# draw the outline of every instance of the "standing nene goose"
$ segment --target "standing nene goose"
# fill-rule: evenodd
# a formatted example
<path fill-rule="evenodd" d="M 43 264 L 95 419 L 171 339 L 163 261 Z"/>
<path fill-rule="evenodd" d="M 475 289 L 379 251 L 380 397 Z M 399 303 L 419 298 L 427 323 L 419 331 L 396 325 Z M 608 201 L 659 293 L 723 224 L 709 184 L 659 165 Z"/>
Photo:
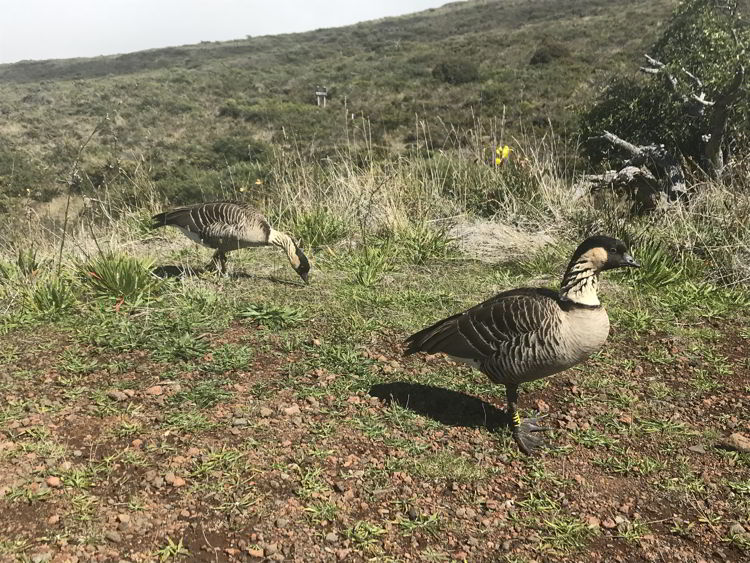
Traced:
<path fill-rule="evenodd" d="M 463 312 L 442 320 L 406 339 L 406 355 L 422 351 L 429 353 L 444 353 L 456 360 L 468 363 L 488 376 L 493 382 L 506 385 L 507 413 L 511 421 L 513 437 L 522 451 L 531 456 L 545 443 L 537 433 L 549 429 L 538 426 L 536 418 L 522 422 L 517 410 L 518 388 L 520 384 L 555 374 L 582 362 L 603 345 L 609 333 L 609 319 L 597 296 L 598 274 L 605 270 L 622 267 L 639 267 L 638 263 L 629 255 L 624 242 L 607 236 L 594 236 L 584 241 L 575 251 L 565 272 L 559 292 L 540 288 L 522 288 L 501 293 Z"/>
<path fill-rule="evenodd" d="M 170 225 L 176 227 L 192 240 L 210 248 L 217 249 L 208 268 L 218 268 L 222 273 L 226 272 L 227 252 L 243 248 L 270 245 L 278 246 L 284 249 L 292 266 L 306 284 L 310 267 L 307 258 L 290 236 L 272 228 L 266 218 L 259 212 L 250 206 L 242 203 L 226 202 L 212 202 L 181 207 L 152 216 L 152 229 Z"/>

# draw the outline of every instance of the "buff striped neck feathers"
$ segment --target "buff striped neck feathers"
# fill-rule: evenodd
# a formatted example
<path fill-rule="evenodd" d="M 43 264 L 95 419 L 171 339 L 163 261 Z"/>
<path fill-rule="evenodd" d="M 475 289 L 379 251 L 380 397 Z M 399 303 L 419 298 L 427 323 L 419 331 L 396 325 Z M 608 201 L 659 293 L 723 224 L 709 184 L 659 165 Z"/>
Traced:
<path fill-rule="evenodd" d="M 560 289 L 560 297 L 563 301 L 567 301 L 589 307 L 599 307 L 600 303 L 597 292 L 599 283 L 598 274 L 603 271 L 621 267 L 640 267 L 628 252 L 626 245 L 621 240 L 606 236 L 599 235 L 588 238 L 576 249 L 563 277 Z"/>
<path fill-rule="evenodd" d="M 309 262 L 307 258 L 291 237 L 284 233 L 271 228 L 268 240 L 269 244 L 277 246 L 284 249 L 292 266 L 306 284 L 308 281 L 308 276 L 310 268 Z"/>

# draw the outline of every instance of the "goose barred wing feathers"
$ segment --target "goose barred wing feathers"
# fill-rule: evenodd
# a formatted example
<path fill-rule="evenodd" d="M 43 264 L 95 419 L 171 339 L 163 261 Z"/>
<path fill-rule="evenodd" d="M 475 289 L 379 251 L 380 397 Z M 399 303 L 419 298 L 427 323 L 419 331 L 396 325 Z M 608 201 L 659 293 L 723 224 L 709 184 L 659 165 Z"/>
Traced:
<path fill-rule="evenodd" d="M 229 202 L 214 202 L 181 207 L 153 216 L 152 229 L 168 225 L 174 226 L 188 233 L 194 233 L 202 241 L 208 245 L 216 248 L 226 241 L 233 239 L 241 239 L 244 231 L 252 229 L 261 231 L 267 241 L 271 231 L 270 225 L 261 214 L 245 204 Z"/>
<path fill-rule="evenodd" d="M 496 383 L 509 383 L 526 381 L 544 375 L 548 370 L 559 340 L 560 316 L 561 310 L 556 292 L 544 289 L 519 289 L 502 293 L 461 313 L 442 320 L 414 334 L 407 339 L 406 355 L 422 351 L 429 353 L 442 353 L 473 364 L 484 372 Z"/>

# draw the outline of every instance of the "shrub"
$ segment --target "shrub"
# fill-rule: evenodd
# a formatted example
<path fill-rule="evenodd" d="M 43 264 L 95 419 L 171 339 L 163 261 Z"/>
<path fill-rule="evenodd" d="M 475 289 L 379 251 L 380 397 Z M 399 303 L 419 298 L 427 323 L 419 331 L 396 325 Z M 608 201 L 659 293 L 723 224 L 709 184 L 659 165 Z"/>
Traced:
<path fill-rule="evenodd" d="M 479 79 L 479 73 L 477 65 L 474 62 L 455 59 L 457 60 L 449 60 L 438 63 L 432 70 L 432 76 L 439 81 L 455 85 L 472 82 Z"/>
<path fill-rule="evenodd" d="M 250 137 L 234 135 L 217 139 L 213 142 L 211 147 L 213 152 L 218 156 L 221 164 L 225 162 L 231 164 L 239 162 L 248 162 L 265 161 L 272 153 L 271 147 L 266 143 L 254 139 Z"/>
<path fill-rule="evenodd" d="M 555 42 L 550 42 L 544 41 L 537 49 L 532 56 L 529 64 L 533 65 L 546 64 L 556 59 L 566 57 L 570 54 L 569 49 L 563 44 Z"/>

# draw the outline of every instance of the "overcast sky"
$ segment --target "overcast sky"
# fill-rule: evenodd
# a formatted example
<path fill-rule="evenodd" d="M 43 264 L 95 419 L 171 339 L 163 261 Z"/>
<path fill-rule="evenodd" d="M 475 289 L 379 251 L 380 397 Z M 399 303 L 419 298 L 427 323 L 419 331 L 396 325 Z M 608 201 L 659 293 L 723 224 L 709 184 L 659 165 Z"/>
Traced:
<path fill-rule="evenodd" d="M 0 0 L 0 63 L 29 59 L 65 58 L 131 52 L 144 49 L 220 40 L 239 39 L 252 36 L 305 31 L 319 28 L 341 26 L 372 19 L 409 13 L 443 5 L 449 0 L 161 0 Z"/>

